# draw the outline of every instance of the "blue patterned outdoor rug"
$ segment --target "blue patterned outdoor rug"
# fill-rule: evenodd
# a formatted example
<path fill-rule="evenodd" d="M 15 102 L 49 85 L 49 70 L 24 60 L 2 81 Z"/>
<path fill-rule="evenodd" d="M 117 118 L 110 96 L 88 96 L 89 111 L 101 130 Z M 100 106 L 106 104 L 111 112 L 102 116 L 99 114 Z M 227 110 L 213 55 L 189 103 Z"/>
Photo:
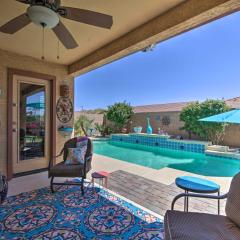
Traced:
<path fill-rule="evenodd" d="M 103 189 L 96 188 L 96 193 L 89 184 L 86 184 L 84 197 L 82 197 L 79 186 L 64 186 L 60 188 L 53 194 L 51 194 L 49 188 L 44 188 L 8 198 L 0 207 L 0 239 L 5 239 L 9 240 L 14 239 L 21 240 L 26 239 L 63 240 L 61 239 L 75 240 L 86 239 L 101 240 L 108 239 L 115 240 L 126 239 L 131 240 L 136 239 L 153 239 L 151 240 L 163 239 L 163 227 L 162 220 L 113 194 Z"/>

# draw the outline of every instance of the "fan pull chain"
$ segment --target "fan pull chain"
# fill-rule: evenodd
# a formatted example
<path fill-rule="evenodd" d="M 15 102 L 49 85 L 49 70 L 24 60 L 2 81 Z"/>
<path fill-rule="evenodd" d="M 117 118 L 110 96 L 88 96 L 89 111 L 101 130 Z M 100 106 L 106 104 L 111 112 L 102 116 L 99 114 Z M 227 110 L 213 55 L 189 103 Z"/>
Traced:
<path fill-rule="evenodd" d="M 59 41 L 58 39 L 57 50 L 57 59 L 60 59 L 60 46 Z"/>
<path fill-rule="evenodd" d="M 42 42 L 42 55 L 41 59 L 44 60 L 45 60 L 44 52 L 45 46 L 45 24 L 42 24 L 43 29 Z"/>

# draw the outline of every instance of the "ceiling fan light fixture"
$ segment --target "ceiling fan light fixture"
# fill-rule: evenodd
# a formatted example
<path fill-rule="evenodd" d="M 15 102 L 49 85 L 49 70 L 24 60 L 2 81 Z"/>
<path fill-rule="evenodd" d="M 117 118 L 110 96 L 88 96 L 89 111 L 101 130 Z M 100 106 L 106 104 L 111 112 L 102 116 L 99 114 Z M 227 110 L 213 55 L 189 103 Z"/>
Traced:
<path fill-rule="evenodd" d="M 27 10 L 27 14 L 31 21 L 35 24 L 39 26 L 43 26 L 44 24 L 44 27 L 51 28 L 51 29 L 57 26 L 59 22 L 59 18 L 58 14 L 51 9 L 44 6 L 38 6 L 34 5 L 36 6 L 30 6 Z"/>

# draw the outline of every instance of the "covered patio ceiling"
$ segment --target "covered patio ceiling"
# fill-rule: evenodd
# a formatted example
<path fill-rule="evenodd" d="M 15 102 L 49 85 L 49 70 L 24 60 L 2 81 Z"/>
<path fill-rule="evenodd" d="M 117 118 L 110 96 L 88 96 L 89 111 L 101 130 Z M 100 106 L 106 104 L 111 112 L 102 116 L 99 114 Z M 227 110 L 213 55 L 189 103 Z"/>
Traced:
<path fill-rule="evenodd" d="M 52 62 L 68 65 L 82 58 L 121 36 L 162 13 L 184 1 L 182 0 L 131 0 L 92 0 L 88 1 L 84 0 L 62 0 L 62 6 L 87 9 L 111 15 L 113 16 L 113 25 L 110 30 L 92 26 L 62 18 L 60 19 L 70 31 L 76 40 L 79 46 L 75 49 L 71 50 L 67 50 L 62 44 L 60 47 L 60 60 L 57 59 L 57 39 L 54 33 L 50 30 L 46 30 L 46 44 L 45 46 L 46 60 Z M 41 58 L 42 34 L 41 26 L 40 28 L 32 23 L 16 33 L 17 34 L 10 35 L 1 33 L 0 42 L 0 48 L 17 53 L 37 58 Z M 1 0 L 0 26 L 12 19 L 24 13 L 29 5 L 20 3 L 15 0 Z"/>
<path fill-rule="evenodd" d="M 87 9 L 108 14 L 113 16 L 113 26 L 111 30 L 103 29 L 65 19 L 61 20 L 71 32 L 78 43 L 79 47 L 68 51 L 64 46 L 60 44 L 60 59 L 57 59 L 57 39 L 54 33 L 50 30 L 46 31 L 45 57 L 47 62 L 53 62 L 69 66 L 69 74 L 74 76 L 86 72 L 127 55 L 133 52 L 140 50 L 153 43 L 160 42 L 181 33 L 218 18 L 239 10 L 240 4 L 240 0 L 160 0 L 130 0 L 93 0 L 89 1 L 81 0 L 62 0 L 62 5 L 72 7 Z M 40 59 L 41 53 L 42 29 L 32 24 L 31 24 L 13 35 L 0 33 L 0 49 Z M 18 2 L 14 0 L 1 0 L 0 26 L 15 17 L 26 11 L 27 5 Z"/>

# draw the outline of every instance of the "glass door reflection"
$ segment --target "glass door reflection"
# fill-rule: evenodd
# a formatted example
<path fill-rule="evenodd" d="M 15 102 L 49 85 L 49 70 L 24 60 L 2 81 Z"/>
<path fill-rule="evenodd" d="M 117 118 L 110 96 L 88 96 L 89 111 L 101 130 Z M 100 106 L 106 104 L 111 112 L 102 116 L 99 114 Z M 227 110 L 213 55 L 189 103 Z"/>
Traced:
<path fill-rule="evenodd" d="M 19 98 L 20 98 L 19 113 L 19 159 L 22 161 L 36 158 L 40 158 L 45 156 L 45 127 L 46 103 L 46 99 L 45 94 L 46 96 L 45 86 L 26 83 L 21 82 L 19 90 L 20 91 Z"/>

